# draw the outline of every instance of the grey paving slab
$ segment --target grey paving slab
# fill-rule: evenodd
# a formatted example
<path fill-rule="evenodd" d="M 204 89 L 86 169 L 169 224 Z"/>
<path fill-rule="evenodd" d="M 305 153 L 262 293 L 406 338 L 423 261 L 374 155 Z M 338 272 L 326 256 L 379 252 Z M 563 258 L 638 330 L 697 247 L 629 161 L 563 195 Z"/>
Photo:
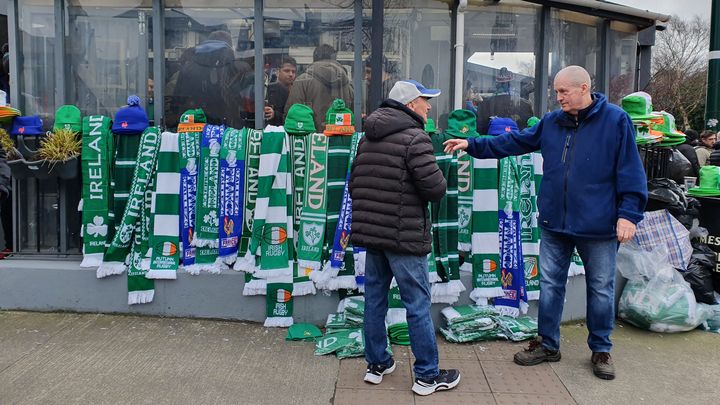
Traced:
<path fill-rule="evenodd" d="M 267 329 L 258 325 L 217 321 L 94 315 L 82 315 L 70 326 L 57 332 L 38 348 L 0 372 L 0 391 L 3 404 L 36 403 L 60 404 L 79 403 L 103 404 L 107 403 L 160 404 L 190 403 L 199 404 L 279 404 L 326 404 L 331 402 L 338 371 L 338 362 L 335 358 L 313 356 L 313 343 L 284 342 L 285 330 Z"/>
<path fill-rule="evenodd" d="M 702 404 L 720 403 L 720 392 L 717 381 L 720 374 L 720 335 L 696 330 L 691 332 L 672 334 L 657 334 L 621 324 L 615 330 L 613 337 L 614 347 L 612 352 L 618 376 L 613 382 L 600 380 L 592 375 L 589 350 L 586 344 L 587 330 L 583 324 L 563 326 L 561 344 L 562 360 L 551 365 L 578 404 L 625 404 L 629 403 Z"/>

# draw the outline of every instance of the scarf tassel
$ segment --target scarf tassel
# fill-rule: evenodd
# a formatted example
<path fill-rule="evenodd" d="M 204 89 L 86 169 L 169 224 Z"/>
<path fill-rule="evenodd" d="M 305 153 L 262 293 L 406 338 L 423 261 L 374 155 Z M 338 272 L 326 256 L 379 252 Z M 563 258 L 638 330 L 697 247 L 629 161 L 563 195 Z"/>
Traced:
<path fill-rule="evenodd" d="M 103 260 L 103 253 L 93 253 L 91 254 L 85 254 L 82 261 L 80 265 L 81 268 L 97 268 L 102 264 Z"/>
<path fill-rule="evenodd" d="M 305 281 L 301 282 L 293 283 L 293 296 L 315 295 L 317 291 L 315 286 L 312 281 Z"/>
<path fill-rule="evenodd" d="M 292 326 L 294 322 L 292 317 L 268 317 L 264 323 L 264 327 L 287 327 Z"/>
<path fill-rule="evenodd" d="M 266 295 L 267 291 L 267 281 L 263 279 L 252 279 L 244 285 L 243 291 L 243 295 L 245 296 L 262 295 Z"/>
<path fill-rule="evenodd" d="M 127 265 L 123 262 L 103 262 L 98 268 L 96 272 L 96 276 L 99 280 L 99 278 L 103 278 L 108 276 L 117 275 L 123 274 L 127 269 Z"/>
<path fill-rule="evenodd" d="M 128 305 L 143 304 L 152 302 L 154 297 L 154 290 L 146 290 L 142 291 L 130 291 L 128 294 Z"/>

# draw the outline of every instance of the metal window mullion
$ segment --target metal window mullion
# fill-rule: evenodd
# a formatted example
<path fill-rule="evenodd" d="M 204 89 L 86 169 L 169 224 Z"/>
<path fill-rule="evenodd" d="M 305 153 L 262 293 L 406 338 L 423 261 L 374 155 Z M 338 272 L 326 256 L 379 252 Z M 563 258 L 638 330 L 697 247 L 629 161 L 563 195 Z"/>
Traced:
<path fill-rule="evenodd" d="M 161 125 L 164 129 L 164 104 L 165 82 L 165 44 L 164 29 L 165 25 L 164 16 L 164 2 L 161 0 L 153 0 L 152 20 L 153 34 L 153 75 L 154 89 L 153 93 L 154 103 L 153 107 L 154 109 L 155 125 Z"/>
<path fill-rule="evenodd" d="M 65 0 L 55 0 L 54 5 L 55 39 L 54 52 L 55 90 L 54 99 L 56 108 L 66 103 L 66 98 L 65 79 L 66 75 L 65 56 Z"/>
<path fill-rule="evenodd" d="M 255 0 L 254 21 L 254 52 L 255 56 L 254 77 L 255 82 L 254 87 L 255 95 L 254 99 L 255 113 L 255 129 L 263 129 L 264 125 L 264 104 L 265 100 L 264 93 L 264 62 L 263 55 L 264 39 L 263 0 Z"/>
<path fill-rule="evenodd" d="M 353 70 L 354 74 L 352 79 L 355 90 L 354 104 L 353 108 L 355 116 L 355 125 L 356 131 L 361 132 L 362 130 L 362 88 L 363 83 L 362 79 L 363 75 L 362 54 L 363 3 L 363 0 L 354 0 L 354 57 Z"/>
<path fill-rule="evenodd" d="M 20 83 L 19 78 L 20 44 L 21 38 L 18 9 L 18 0 L 11 0 L 7 2 L 8 31 L 8 35 L 10 66 L 10 80 L 12 84 L 10 90 L 11 103 L 21 109 L 20 100 Z"/>
<path fill-rule="evenodd" d="M 599 28 L 600 40 L 600 62 L 598 67 L 597 82 L 596 89 L 604 94 L 609 95 L 610 73 L 611 49 L 611 39 L 610 20 L 602 20 Z"/>
<path fill-rule="evenodd" d="M 384 4 L 383 0 L 372 0 L 371 38 L 371 59 L 370 63 L 372 72 L 382 72 L 383 68 L 382 64 L 384 41 Z M 369 106 L 373 109 L 379 105 L 382 95 L 382 74 L 373 74 L 371 77 L 369 93 L 368 97 L 370 101 Z M 368 115 L 371 111 L 367 111 Z"/>
<path fill-rule="evenodd" d="M 549 85 L 548 70 L 548 65 L 550 48 L 551 28 L 551 8 L 547 6 L 542 6 L 539 15 L 539 51 L 536 59 L 535 72 L 536 81 L 535 100 L 536 115 L 542 117 L 548 107 L 548 100 L 547 93 Z M 537 50 L 538 44 L 535 45 Z"/>

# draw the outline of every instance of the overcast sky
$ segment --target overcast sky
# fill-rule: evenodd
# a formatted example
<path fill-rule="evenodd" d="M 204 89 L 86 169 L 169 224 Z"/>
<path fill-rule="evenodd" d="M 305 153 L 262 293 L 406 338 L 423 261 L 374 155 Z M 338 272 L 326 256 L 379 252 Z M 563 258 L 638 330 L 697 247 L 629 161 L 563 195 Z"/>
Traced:
<path fill-rule="evenodd" d="M 703 16 L 708 19 L 710 18 L 711 4 L 711 0 L 625 0 L 609 0 L 612 2 L 629 6 L 662 14 L 677 15 L 683 18 L 688 18 L 697 14 Z"/>

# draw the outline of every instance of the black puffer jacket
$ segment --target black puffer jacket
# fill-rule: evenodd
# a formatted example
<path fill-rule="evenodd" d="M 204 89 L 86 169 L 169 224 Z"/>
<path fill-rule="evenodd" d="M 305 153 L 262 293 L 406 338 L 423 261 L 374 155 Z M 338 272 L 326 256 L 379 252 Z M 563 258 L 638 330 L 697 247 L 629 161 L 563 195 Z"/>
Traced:
<path fill-rule="evenodd" d="M 352 242 L 356 246 L 386 250 L 401 254 L 426 255 L 431 251 L 431 239 L 430 234 L 431 222 L 427 206 L 429 201 L 438 202 L 446 193 L 446 181 L 435 160 L 430 137 L 423 129 L 424 124 L 422 118 L 398 102 L 387 100 L 367 118 L 365 125 L 365 137 L 361 140 L 353 165 L 349 184 L 352 200 Z"/>

